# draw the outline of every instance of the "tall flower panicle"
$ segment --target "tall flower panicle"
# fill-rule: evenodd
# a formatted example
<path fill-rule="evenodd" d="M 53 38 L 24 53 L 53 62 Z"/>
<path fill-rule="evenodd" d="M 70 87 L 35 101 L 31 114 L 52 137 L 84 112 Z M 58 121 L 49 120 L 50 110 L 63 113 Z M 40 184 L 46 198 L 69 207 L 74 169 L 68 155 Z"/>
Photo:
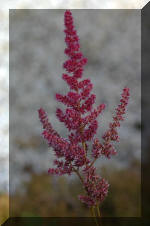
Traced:
<path fill-rule="evenodd" d="M 109 128 L 102 137 L 102 141 L 95 137 L 97 132 L 98 124 L 97 117 L 105 110 L 105 104 L 101 104 L 97 107 L 93 109 L 93 104 L 95 103 L 96 95 L 92 93 L 93 85 L 90 79 L 82 79 L 85 64 L 87 63 L 87 58 L 84 57 L 80 49 L 79 38 L 75 29 L 72 14 L 70 10 L 65 10 L 64 19 L 65 31 L 64 29 L 66 46 L 64 53 L 67 55 L 68 59 L 64 62 L 63 67 L 67 72 L 62 74 L 62 78 L 67 84 L 69 88 L 68 94 L 64 95 L 57 93 L 56 96 L 56 100 L 62 103 L 66 106 L 66 110 L 63 112 L 59 107 L 56 111 L 56 115 L 59 121 L 63 123 L 70 133 L 67 138 L 61 137 L 53 128 L 48 119 L 46 112 L 41 107 L 38 112 L 40 120 L 43 126 L 43 130 L 42 134 L 44 138 L 48 143 L 49 146 L 53 148 L 56 158 L 53 163 L 55 167 L 48 170 L 48 173 L 54 175 L 60 175 L 76 173 L 80 180 L 85 190 L 85 195 L 79 195 L 79 199 L 84 203 L 93 208 L 101 203 L 107 195 L 109 185 L 107 181 L 96 173 L 96 169 L 94 166 L 95 161 L 103 155 L 109 158 L 117 153 L 112 143 L 119 140 L 117 129 L 120 125 L 120 121 L 124 121 L 123 115 L 125 114 L 130 94 L 129 93 L 129 88 L 124 88 L 121 97 L 120 103 L 117 108 L 113 118 L 113 122 L 109 124 Z M 90 154 L 88 142 L 92 142 L 92 149 Z"/>

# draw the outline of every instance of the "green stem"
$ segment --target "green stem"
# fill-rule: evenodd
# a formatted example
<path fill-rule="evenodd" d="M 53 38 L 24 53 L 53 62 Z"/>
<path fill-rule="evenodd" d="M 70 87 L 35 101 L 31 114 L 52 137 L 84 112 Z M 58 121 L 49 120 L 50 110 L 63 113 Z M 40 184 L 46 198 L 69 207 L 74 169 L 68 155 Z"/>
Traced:
<path fill-rule="evenodd" d="M 98 221 L 97 223 L 97 218 L 95 212 L 95 207 L 93 205 L 92 210 L 93 214 L 96 225 L 99 226 Z"/>
<path fill-rule="evenodd" d="M 97 206 L 98 217 L 102 216 L 100 214 L 100 212 L 99 205 L 97 204 L 96 208 Z"/>
<path fill-rule="evenodd" d="M 93 216 L 96 217 L 94 209 L 94 205 L 92 208 Z"/>

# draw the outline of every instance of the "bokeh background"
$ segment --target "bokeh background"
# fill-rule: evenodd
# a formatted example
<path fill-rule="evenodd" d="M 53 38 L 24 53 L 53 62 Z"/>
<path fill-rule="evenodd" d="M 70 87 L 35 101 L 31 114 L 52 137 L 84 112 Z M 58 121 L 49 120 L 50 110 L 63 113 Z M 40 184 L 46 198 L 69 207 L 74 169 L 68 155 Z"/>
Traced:
<path fill-rule="evenodd" d="M 55 101 L 55 92 L 66 93 L 68 88 L 61 77 L 63 71 L 62 64 L 66 58 L 63 53 L 65 47 L 63 29 L 63 20 L 64 10 L 42 10 L 10 10 L 10 17 L 10 123 L 10 212 L 10 216 L 89 216 L 89 210 L 77 200 L 77 194 L 83 190 L 75 176 L 59 178 L 55 177 L 51 177 L 47 175 L 48 168 L 52 166 L 52 162 L 54 158 L 52 150 L 48 148 L 46 144 L 41 137 L 41 126 L 38 117 L 37 109 L 42 106 L 48 113 L 51 122 L 54 127 L 63 137 L 67 136 L 68 132 L 63 125 L 59 123 L 55 115 L 56 108 L 60 105 Z M 80 10 L 72 10 L 75 20 L 75 24 L 79 34 L 83 53 L 87 57 L 89 62 L 85 69 L 84 76 L 90 78 L 94 85 L 94 91 L 97 96 L 96 104 L 102 103 L 106 103 L 106 112 L 99 117 L 100 124 L 97 136 L 101 137 L 112 118 L 113 111 L 119 102 L 121 92 L 124 86 L 130 87 L 131 91 L 131 100 L 128 108 L 127 119 L 119 130 L 121 141 L 116 147 L 118 150 L 118 155 L 110 160 L 106 160 L 102 157 L 96 164 L 99 172 L 108 179 L 111 185 L 109 194 L 101 209 L 103 216 L 139 216 L 140 212 L 140 153 L 141 147 L 140 132 L 140 116 L 141 76 L 140 71 L 141 67 L 140 62 L 140 12 L 129 10 Z"/>
<path fill-rule="evenodd" d="M 12 8 L 22 9 L 27 8 L 33 8 L 37 9 L 44 8 L 82 8 L 88 9 L 89 8 L 94 8 L 115 9 L 120 8 L 125 9 L 127 8 L 132 9 L 137 8 L 135 9 L 142 8 L 149 0 L 134 1 L 136 0 L 128 1 L 120 1 L 108 0 L 104 2 L 101 2 L 97 0 L 93 1 L 82 1 L 84 0 L 77 1 L 71 0 L 73 1 L 50 1 L 52 0 L 44 1 L 40 1 L 36 0 L 32 2 L 25 0 L 19 1 L 21 0 L 7 0 L 1 2 L 0 19 L 0 60 L 0 103 L 1 101 L 0 110 L 0 115 L 1 119 L 0 128 L 0 144 L 1 148 L 0 155 L 0 161 L 1 165 L 0 174 L 0 222 L 4 221 L 8 216 L 8 150 L 9 146 L 8 131 L 8 112 L 9 108 L 8 103 L 9 99 L 8 94 L 8 89 L 9 85 L 8 78 L 8 55 L 9 21 L 9 9 Z M 115 99 L 113 98 L 112 94 L 106 100 L 112 110 L 115 103 Z M 85 77 L 90 77 L 94 74 L 93 67 L 91 75 L 89 70 L 90 58 L 89 60 L 87 73 L 84 73 Z M 50 118 L 51 117 L 50 106 L 51 101 L 49 98 L 46 104 L 46 108 L 49 113 Z M 86 56 L 88 51 L 87 46 L 85 49 L 85 39 L 82 38 L 82 47 Z M 128 117 L 126 121 L 122 126 L 122 128 L 126 126 L 125 123 L 128 123 L 130 113 L 128 113 Z M 77 26 L 77 29 L 82 31 L 78 34 L 81 36 L 83 27 Z M 50 53 L 48 53 L 47 63 L 50 64 Z M 61 66 L 60 68 L 61 62 L 58 62 L 59 71 L 62 73 Z M 119 98 L 119 94 L 116 92 L 114 92 L 118 102 Z M 102 27 L 104 22 L 103 17 L 101 22 L 98 26 Z M 76 19 L 76 25 L 78 25 L 82 22 Z M 139 163 L 135 161 L 135 169 L 137 165 L 139 170 Z M 109 98 L 112 98 L 113 100 L 112 105 L 109 101 Z M 101 69 L 98 74 L 101 72 L 101 76 L 103 76 L 102 71 L 102 64 Z M 131 52 L 132 50 L 132 44 L 134 44 L 134 37 L 131 45 Z M 63 54 L 62 50 L 57 56 L 57 59 L 60 54 Z M 62 23 L 62 14 L 59 22 Z M 52 40 L 48 40 L 47 37 L 47 42 L 51 43 Z M 37 126 L 40 132 L 40 127 L 39 123 Z M 140 127 L 139 122 L 138 122 L 136 127 Z M 131 176 L 132 177 L 130 168 L 128 168 Z M 46 94 L 44 98 L 50 97 Z M 140 153 L 140 148 L 138 148 L 138 153 Z M 26 176 L 26 180 L 28 180 L 29 176 Z M 117 32 L 115 39 L 119 34 Z M 43 150 L 47 148 L 46 144 Z M 50 70 L 49 75 L 48 79 L 50 79 Z M 124 46 L 125 50 L 128 46 Z M 99 52 L 99 56 L 103 57 Z M 121 78 L 122 84 L 123 86 L 124 84 Z M 110 81 L 109 84 L 107 82 L 108 87 L 110 85 Z M 112 89 L 110 86 L 108 91 Z M 134 54 L 133 58 L 137 57 Z M 121 143 L 123 142 L 124 136 L 123 137 Z M 92 56 L 96 58 L 95 54 Z M 117 25 L 118 23 L 117 19 L 116 21 Z M 60 29 L 62 32 L 62 26 Z M 120 21 L 122 16 L 121 16 L 119 20 Z M 121 27 L 123 22 L 121 22 Z M 121 91 L 121 86 L 119 91 Z M 138 107 L 137 111 L 140 109 Z M 139 25 L 139 22 L 136 23 Z M 109 54 L 106 56 L 109 57 Z M 51 90 L 49 85 L 50 92 Z M 94 50 L 92 46 L 93 52 Z M 100 101 L 103 99 L 99 99 Z M 108 118 L 105 120 L 109 120 Z M 138 141 L 140 143 L 139 138 Z M 110 176 L 110 169 L 109 174 Z M 110 75 L 110 73 L 107 74 Z M 41 139 L 40 142 L 41 145 Z"/>

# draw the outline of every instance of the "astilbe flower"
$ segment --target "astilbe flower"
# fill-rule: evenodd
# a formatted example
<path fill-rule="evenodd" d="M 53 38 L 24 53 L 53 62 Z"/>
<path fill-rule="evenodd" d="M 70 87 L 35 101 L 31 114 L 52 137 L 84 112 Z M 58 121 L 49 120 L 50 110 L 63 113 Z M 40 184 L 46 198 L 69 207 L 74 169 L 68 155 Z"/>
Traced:
<path fill-rule="evenodd" d="M 56 115 L 60 122 L 63 122 L 66 127 L 70 132 L 67 139 L 65 139 L 56 132 L 49 121 L 46 113 L 41 107 L 39 110 L 39 117 L 43 127 L 43 136 L 47 141 L 49 146 L 53 148 L 56 158 L 54 161 L 55 168 L 51 168 L 47 171 L 53 175 L 60 175 L 76 173 L 79 177 L 85 190 L 85 195 L 79 195 L 79 199 L 90 207 L 93 207 L 100 204 L 104 200 L 107 195 L 109 186 L 108 182 L 96 173 L 96 168 L 93 166 L 96 160 L 103 155 L 109 158 L 117 153 L 112 142 L 119 141 L 117 129 L 120 125 L 120 121 L 124 120 L 123 116 L 125 113 L 129 97 L 129 88 L 124 88 L 121 97 L 120 103 L 116 109 L 116 112 L 113 118 L 113 122 L 109 124 L 109 129 L 104 134 L 102 138 L 102 143 L 98 138 L 94 138 L 98 127 L 97 117 L 102 113 L 105 108 L 105 104 L 100 104 L 97 108 L 93 109 L 93 105 L 95 102 L 96 96 L 92 93 L 93 85 L 89 79 L 82 79 L 82 76 L 87 59 L 83 55 L 80 49 L 79 38 L 74 26 L 72 14 L 70 10 L 66 10 L 64 15 L 65 35 L 66 48 L 64 52 L 69 57 L 63 65 L 63 67 L 67 73 L 62 73 L 62 78 L 68 85 L 70 89 L 66 95 L 56 94 L 56 100 L 66 105 L 66 109 L 64 113 L 59 107 L 56 111 Z M 92 141 L 92 146 L 91 155 L 89 156 L 88 142 Z"/>

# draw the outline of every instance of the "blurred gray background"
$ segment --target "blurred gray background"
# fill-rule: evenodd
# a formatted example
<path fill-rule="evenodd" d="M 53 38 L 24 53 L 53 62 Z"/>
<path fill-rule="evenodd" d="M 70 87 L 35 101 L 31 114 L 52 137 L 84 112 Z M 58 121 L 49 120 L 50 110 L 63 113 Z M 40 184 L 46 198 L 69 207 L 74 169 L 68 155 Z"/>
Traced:
<path fill-rule="evenodd" d="M 42 106 L 48 113 L 49 119 L 54 127 L 64 138 L 68 133 L 63 124 L 59 123 L 55 115 L 56 107 L 61 106 L 55 99 L 55 95 L 57 92 L 65 94 L 68 90 L 67 84 L 60 78 L 63 72 L 62 65 L 66 58 L 64 54 L 64 50 L 65 46 L 63 29 L 64 29 L 63 20 L 64 10 L 33 9 L 23 10 L 10 10 L 10 114 L 10 191 L 14 192 L 24 181 L 30 181 L 31 172 L 42 173 L 40 172 L 47 172 L 48 168 L 52 166 L 52 161 L 54 157 L 51 150 L 41 136 L 42 128 L 38 118 L 37 110 Z M 76 29 L 80 38 L 81 49 L 85 57 L 88 57 L 88 63 L 85 67 L 83 78 L 90 78 L 94 86 L 94 92 L 97 97 L 95 106 L 101 103 L 105 103 L 106 107 L 105 111 L 99 118 L 99 122 L 98 137 L 100 137 L 107 128 L 112 119 L 113 112 L 119 103 L 121 93 L 124 86 L 130 87 L 131 96 L 126 117 L 119 130 L 120 139 L 120 143 L 116 145 L 119 154 L 110 160 L 100 159 L 97 163 L 98 166 L 107 165 L 110 169 L 114 166 L 119 168 L 128 167 L 135 160 L 140 160 L 141 148 L 141 62 L 140 54 L 141 54 L 140 44 L 141 40 L 140 17 L 140 11 L 136 10 L 80 10 L 72 10 Z"/>

